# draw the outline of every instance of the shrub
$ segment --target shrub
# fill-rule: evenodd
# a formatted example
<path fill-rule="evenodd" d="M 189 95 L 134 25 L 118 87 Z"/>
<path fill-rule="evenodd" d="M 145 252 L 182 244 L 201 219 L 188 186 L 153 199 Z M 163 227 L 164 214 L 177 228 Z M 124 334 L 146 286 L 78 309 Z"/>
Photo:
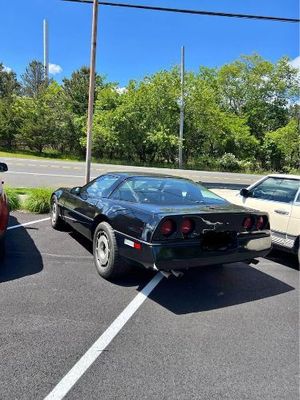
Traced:
<path fill-rule="evenodd" d="M 187 168 L 190 169 L 210 170 L 218 170 L 219 168 L 219 163 L 217 159 L 211 156 L 207 155 L 203 155 L 195 159 L 191 159 L 187 164 Z"/>
<path fill-rule="evenodd" d="M 20 208 L 21 203 L 17 191 L 11 188 L 5 188 L 5 191 L 7 195 L 8 199 L 8 203 L 10 211 L 16 210 Z"/>
<path fill-rule="evenodd" d="M 240 165 L 239 161 L 235 156 L 234 154 L 230 153 L 225 153 L 221 158 L 219 163 L 221 168 L 226 171 L 232 172 L 236 172 L 240 170 Z"/>
<path fill-rule="evenodd" d="M 48 188 L 37 188 L 35 189 L 31 189 L 27 197 L 24 202 L 24 208 L 28 211 L 41 214 L 44 213 L 48 213 L 50 210 L 50 200 L 53 190 Z"/>

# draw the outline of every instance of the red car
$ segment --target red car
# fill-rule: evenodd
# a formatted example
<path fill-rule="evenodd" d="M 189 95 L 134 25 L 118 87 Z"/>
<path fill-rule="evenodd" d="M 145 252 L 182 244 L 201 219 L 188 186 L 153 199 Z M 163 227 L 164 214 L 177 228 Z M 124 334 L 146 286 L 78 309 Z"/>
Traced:
<path fill-rule="evenodd" d="M 2 181 L 0 178 L 0 259 L 4 254 L 4 238 L 8 223 L 9 213 L 8 203 L 7 198 L 2 186 Z M 2 172 L 6 172 L 8 169 L 7 165 L 4 163 L 0 163 L 0 173 Z"/>

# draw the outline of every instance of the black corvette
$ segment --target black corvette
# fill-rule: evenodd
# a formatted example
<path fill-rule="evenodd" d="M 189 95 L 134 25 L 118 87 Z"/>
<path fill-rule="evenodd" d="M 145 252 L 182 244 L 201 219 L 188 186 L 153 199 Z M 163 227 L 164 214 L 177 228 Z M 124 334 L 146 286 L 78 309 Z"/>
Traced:
<path fill-rule="evenodd" d="M 229 263 L 239 261 L 248 261 L 260 256 L 264 256 L 271 250 L 271 242 L 268 216 L 264 213 L 243 208 L 230 203 L 198 184 L 186 179 L 160 175 L 128 173 L 109 173 L 99 177 L 82 187 L 76 187 L 71 189 L 61 188 L 54 192 L 51 199 L 51 221 L 53 228 L 60 229 L 66 223 L 88 238 L 93 241 L 93 250 L 96 268 L 102 277 L 112 279 L 123 272 L 127 261 L 157 270 L 176 271 L 198 266 Z"/>

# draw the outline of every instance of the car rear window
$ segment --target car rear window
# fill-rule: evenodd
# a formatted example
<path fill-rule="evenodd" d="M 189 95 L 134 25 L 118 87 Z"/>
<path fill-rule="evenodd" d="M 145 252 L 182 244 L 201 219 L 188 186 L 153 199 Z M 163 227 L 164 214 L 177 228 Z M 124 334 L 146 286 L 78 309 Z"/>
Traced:
<path fill-rule="evenodd" d="M 111 198 L 130 202 L 160 205 L 180 205 L 203 204 L 211 205 L 216 204 L 227 204 L 227 201 L 218 196 L 201 185 L 183 179 L 148 177 L 136 177 L 128 179 L 117 188 L 112 195 Z"/>
<path fill-rule="evenodd" d="M 286 203 L 290 203 L 294 201 L 297 193 L 299 189 L 300 181 L 295 179 L 269 177 L 265 180 L 252 189 L 250 193 L 250 197 L 261 199 Z"/>

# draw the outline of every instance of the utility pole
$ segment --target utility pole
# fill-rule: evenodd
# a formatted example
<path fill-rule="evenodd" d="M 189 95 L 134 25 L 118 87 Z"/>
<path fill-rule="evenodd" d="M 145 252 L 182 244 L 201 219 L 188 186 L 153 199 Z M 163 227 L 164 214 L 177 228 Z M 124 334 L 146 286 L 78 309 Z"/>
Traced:
<path fill-rule="evenodd" d="M 184 123 L 184 117 L 185 103 L 184 88 L 185 68 L 185 49 L 183 45 L 181 48 L 181 95 L 179 103 L 180 105 L 180 120 L 179 141 L 179 168 L 182 169 L 183 167 L 183 143 Z"/>
<path fill-rule="evenodd" d="M 97 41 L 98 12 L 98 0 L 94 0 L 93 3 L 92 29 L 91 45 L 90 68 L 89 93 L 88 111 L 87 130 L 87 136 L 86 159 L 86 170 L 85 183 L 88 183 L 90 180 L 91 158 L 92 138 L 93 115 L 94 107 L 95 78 L 96 53 Z"/>
<path fill-rule="evenodd" d="M 44 60 L 44 65 L 45 77 L 46 83 L 48 83 L 49 77 L 49 68 L 48 51 L 48 47 L 49 43 L 48 38 L 48 23 L 46 19 L 44 19 L 43 22 L 43 42 Z"/>

